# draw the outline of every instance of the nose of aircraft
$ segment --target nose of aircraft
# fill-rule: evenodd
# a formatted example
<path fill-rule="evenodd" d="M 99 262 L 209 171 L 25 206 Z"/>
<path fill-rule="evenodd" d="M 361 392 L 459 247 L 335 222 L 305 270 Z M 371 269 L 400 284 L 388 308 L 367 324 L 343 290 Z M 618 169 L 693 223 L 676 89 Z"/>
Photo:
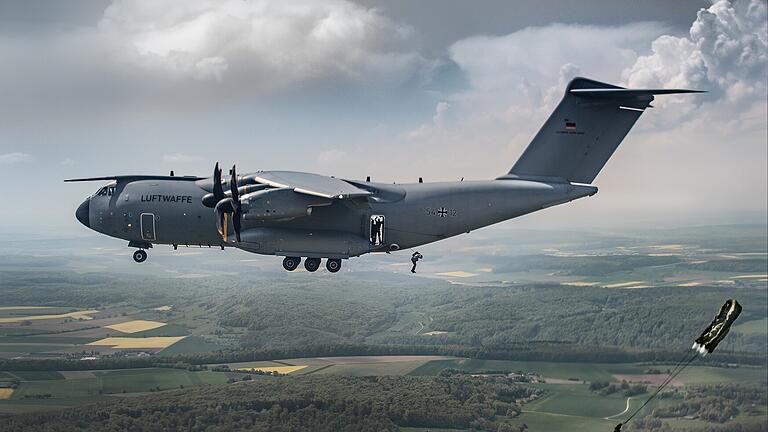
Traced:
<path fill-rule="evenodd" d="M 86 199 L 77 209 L 75 214 L 78 221 L 82 223 L 86 227 L 90 228 L 89 215 L 89 199 Z"/>

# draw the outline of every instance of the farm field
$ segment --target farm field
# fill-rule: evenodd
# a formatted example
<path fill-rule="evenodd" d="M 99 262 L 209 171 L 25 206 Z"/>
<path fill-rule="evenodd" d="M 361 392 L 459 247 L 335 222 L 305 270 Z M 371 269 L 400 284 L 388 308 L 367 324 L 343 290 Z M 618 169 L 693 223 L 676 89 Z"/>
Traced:
<path fill-rule="evenodd" d="M 106 326 L 104 327 L 111 329 L 124 333 L 134 333 L 141 332 L 158 328 L 166 325 L 166 323 L 153 321 L 139 320 L 130 321 Z"/>
<path fill-rule="evenodd" d="M 58 314 L 32 315 L 24 315 L 0 317 L 0 324 L 9 323 L 16 323 L 26 321 L 44 320 L 63 319 L 69 318 L 77 320 L 91 320 L 93 319 L 92 315 L 100 311 L 94 310 L 83 310 L 81 311 L 77 311 Z"/>
<path fill-rule="evenodd" d="M 737 324 L 732 327 L 732 330 L 747 335 L 753 335 L 764 336 L 768 335 L 768 318 L 759 319 L 746 321 L 742 323 Z"/>
<path fill-rule="evenodd" d="M 110 337 L 88 343 L 87 345 L 100 346 L 107 346 L 119 349 L 161 349 L 166 348 L 185 338 L 185 336 L 171 337 L 164 337 L 158 336 L 156 337 L 135 338 L 127 337 Z"/>
<path fill-rule="evenodd" d="M 365 376 L 380 375 L 438 375 L 444 368 L 459 369 L 469 372 L 498 371 L 520 371 L 536 373 L 557 383 L 524 384 L 542 389 L 546 392 L 541 398 L 525 404 L 520 416 L 507 419 L 513 425 L 527 424 L 531 431 L 542 430 L 595 431 L 613 427 L 626 409 L 628 399 L 620 395 L 601 396 L 589 390 L 587 381 L 596 380 L 616 381 L 615 374 L 640 374 L 649 367 L 641 364 L 596 364 L 481 360 L 439 356 L 358 356 L 281 359 L 270 361 L 227 363 L 231 370 L 245 370 L 240 376 L 245 376 L 250 369 L 281 373 L 300 378 L 305 375 L 328 374 Z M 4 391 L 5 398 L 0 398 L 0 413 L 19 412 L 32 412 L 93 403 L 106 398 L 145 394 L 149 392 L 213 385 L 227 385 L 232 373 L 207 371 L 191 372 L 186 370 L 158 368 L 121 370 L 57 372 L 31 372 L 15 371 L 3 372 L 3 379 L 20 379 L 20 385 L 12 392 Z M 753 383 L 765 378 L 761 368 L 724 368 L 692 366 L 678 378 L 686 385 L 742 382 Z M 637 408 L 647 395 L 641 395 L 629 400 L 630 408 Z M 654 401 L 641 413 L 648 413 L 665 402 Z M 412 428 L 414 432 L 422 429 Z"/>
<path fill-rule="evenodd" d="M 123 305 L 110 305 L 98 309 L 79 309 L 69 307 L 5 306 L 0 311 L 0 358 L 72 358 L 109 356 L 124 351 L 145 351 L 157 353 L 162 352 L 166 355 L 214 351 L 222 348 L 198 336 L 191 336 L 190 330 L 183 325 L 157 319 L 168 318 L 169 309 L 157 311 L 152 308 L 127 307 Z M 82 316 L 90 318 L 85 320 Z"/>
<path fill-rule="evenodd" d="M 528 373 L 533 372 L 540 374 L 544 379 L 551 378 L 560 380 L 591 381 L 616 381 L 615 375 L 642 375 L 649 367 L 664 370 L 675 366 L 662 364 L 650 366 L 641 364 L 606 363 L 525 362 L 519 361 L 464 359 L 444 359 L 430 361 L 411 371 L 409 375 L 436 375 L 441 369 L 452 368 L 473 372 L 482 371 L 520 371 Z M 711 384 L 720 382 L 741 383 L 753 383 L 765 378 L 765 372 L 763 368 L 746 366 L 735 368 L 723 368 L 691 365 L 676 379 L 686 385 Z"/>
<path fill-rule="evenodd" d="M 300 371 L 308 367 L 309 366 L 303 365 L 297 366 L 274 366 L 252 367 L 243 367 L 235 369 L 236 371 L 243 372 L 250 372 L 255 371 L 267 373 L 276 373 L 285 375 Z"/>
<path fill-rule="evenodd" d="M 438 356 L 351 356 L 349 357 L 332 357 L 306 358 L 253 362 L 230 363 L 226 364 L 231 370 L 244 369 L 274 369 L 282 367 L 303 367 L 291 372 L 296 375 L 325 374 L 359 376 L 405 375 L 429 362 L 454 359 L 452 357 Z"/>
<path fill-rule="evenodd" d="M 21 379 L 19 387 L 10 393 L 6 392 L 7 398 L 0 398 L 0 413 L 40 411 L 93 403 L 105 398 L 173 389 L 188 388 L 206 385 L 218 385 L 227 383 L 227 374 L 207 371 L 193 372 L 184 370 L 164 368 L 146 368 L 140 369 L 101 371 L 53 372 L 25 372 L 17 371 L 9 373 Z"/>

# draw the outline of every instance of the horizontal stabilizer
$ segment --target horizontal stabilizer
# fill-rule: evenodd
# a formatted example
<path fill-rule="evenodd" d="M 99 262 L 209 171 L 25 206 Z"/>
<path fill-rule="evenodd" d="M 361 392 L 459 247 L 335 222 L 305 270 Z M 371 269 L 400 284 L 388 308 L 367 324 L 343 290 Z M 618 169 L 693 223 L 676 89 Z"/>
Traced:
<path fill-rule="evenodd" d="M 706 91 L 686 89 L 650 89 L 598 88 L 585 88 L 581 89 L 571 89 L 570 93 L 576 96 L 585 97 L 594 97 L 617 98 L 642 96 L 653 95 L 681 94 L 692 93 L 706 93 Z"/>

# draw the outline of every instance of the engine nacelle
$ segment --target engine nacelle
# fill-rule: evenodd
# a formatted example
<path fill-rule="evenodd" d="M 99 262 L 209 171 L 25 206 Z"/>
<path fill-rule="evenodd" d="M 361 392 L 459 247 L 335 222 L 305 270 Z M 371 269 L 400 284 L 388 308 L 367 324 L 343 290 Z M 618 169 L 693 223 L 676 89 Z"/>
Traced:
<path fill-rule="evenodd" d="M 277 188 L 273 189 L 262 190 L 244 195 L 241 198 L 243 213 L 243 219 L 250 220 L 270 220 L 293 219 L 310 215 L 314 206 L 330 205 L 331 201 L 326 198 L 307 195 L 294 192 L 292 188 Z"/>

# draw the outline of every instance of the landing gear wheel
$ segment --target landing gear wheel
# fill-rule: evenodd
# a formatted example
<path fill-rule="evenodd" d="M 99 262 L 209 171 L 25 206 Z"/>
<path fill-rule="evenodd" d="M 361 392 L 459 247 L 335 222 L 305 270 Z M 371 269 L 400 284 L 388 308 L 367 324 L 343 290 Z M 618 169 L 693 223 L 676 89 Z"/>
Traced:
<path fill-rule="evenodd" d="M 283 261 L 283 266 L 285 270 L 290 271 L 294 271 L 299 266 L 301 259 L 302 258 L 296 257 L 285 257 Z"/>
<path fill-rule="evenodd" d="M 318 270 L 322 261 L 318 258 L 307 258 L 304 262 L 305 269 L 310 272 L 314 272 Z"/>
<path fill-rule="evenodd" d="M 148 255 L 146 251 L 140 249 L 140 250 L 135 251 L 133 254 L 133 258 L 135 262 L 140 263 L 144 262 L 147 259 Z"/>
<path fill-rule="evenodd" d="M 340 270 L 341 266 L 341 260 L 339 259 L 327 259 L 326 264 L 326 268 L 329 272 L 334 273 L 338 272 Z"/>

